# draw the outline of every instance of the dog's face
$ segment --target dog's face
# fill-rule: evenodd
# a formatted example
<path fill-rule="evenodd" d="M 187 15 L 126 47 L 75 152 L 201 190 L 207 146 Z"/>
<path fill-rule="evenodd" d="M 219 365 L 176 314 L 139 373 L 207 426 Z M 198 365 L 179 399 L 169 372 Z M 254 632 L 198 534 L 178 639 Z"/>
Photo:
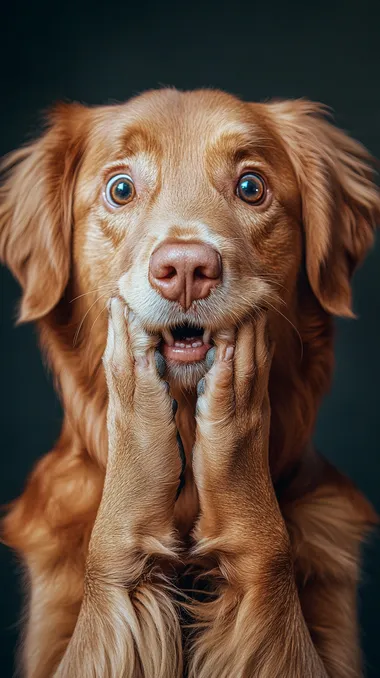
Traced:
<path fill-rule="evenodd" d="M 77 179 L 74 209 L 74 258 L 81 291 L 100 289 L 108 282 L 109 289 L 120 294 L 150 332 L 159 334 L 170 374 L 183 384 L 192 385 L 205 369 L 205 357 L 215 332 L 238 324 L 245 316 L 259 311 L 262 306 L 276 307 L 282 298 L 288 304 L 293 296 L 301 255 L 300 198 L 297 181 L 290 161 L 261 107 L 240 103 L 228 96 L 205 92 L 184 94 L 169 91 L 146 95 L 127 105 L 103 110 L 92 130 L 87 152 Z"/>
<path fill-rule="evenodd" d="M 205 358 L 214 334 L 236 324 L 267 306 L 277 316 L 297 325 L 297 280 L 303 259 L 313 293 L 327 312 L 350 315 L 350 275 L 372 241 L 372 231 L 379 207 L 378 196 L 371 181 L 367 154 L 360 146 L 321 118 L 319 107 L 304 101 L 267 104 L 247 104 L 221 92 L 205 91 L 185 93 L 165 89 L 144 95 L 123 105 L 89 109 L 77 105 L 56 109 L 50 129 L 41 140 L 10 158 L 16 166 L 2 190 L 0 214 L 0 251 L 24 287 L 21 318 L 25 320 L 43 317 L 57 304 L 69 283 L 73 297 L 96 291 L 103 298 L 101 310 L 110 294 L 120 294 L 149 331 L 159 335 L 171 376 L 185 386 L 193 386 L 205 370 Z M 91 297 L 82 296 L 83 312 L 90 310 Z M 105 314 L 98 323 L 105 327 Z"/>

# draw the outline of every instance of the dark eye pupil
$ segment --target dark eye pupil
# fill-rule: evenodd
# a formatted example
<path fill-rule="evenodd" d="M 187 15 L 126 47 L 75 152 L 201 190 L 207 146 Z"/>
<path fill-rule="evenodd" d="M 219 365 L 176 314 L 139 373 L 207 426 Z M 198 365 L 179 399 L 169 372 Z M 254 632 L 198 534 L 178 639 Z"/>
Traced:
<path fill-rule="evenodd" d="M 253 204 L 257 204 L 261 203 L 265 195 L 265 184 L 263 179 L 259 175 L 252 174 L 241 177 L 237 187 L 237 193 L 240 198 L 246 202 Z"/>
<path fill-rule="evenodd" d="M 126 200 L 130 197 L 132 192 L 132 188 L 130 183 L 124 180 L 119 180 L 114 186 L 112 190 L 113 195 L 116 199 L 121 201 Z"/>
<path fill-rule="evenodd" d="M 241 181 L 240 185 L 240 189 L 246 198 L 250 199 L 254 199 L 260 195 L 262 191 L 261 185 L 260 185 L 258 180 L 255 180 L 250 178 L 246 178 Z"/>

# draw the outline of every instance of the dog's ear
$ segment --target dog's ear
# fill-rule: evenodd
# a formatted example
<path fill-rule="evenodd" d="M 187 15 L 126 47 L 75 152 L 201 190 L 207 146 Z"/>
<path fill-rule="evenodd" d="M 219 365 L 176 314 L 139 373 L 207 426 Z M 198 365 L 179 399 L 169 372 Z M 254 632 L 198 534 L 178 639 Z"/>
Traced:
<path fill-rule="evenodd" d="M 373 242 L 375 225 L 380 222 L 380 195 L 373 181 L 371 157 L 364 147 L 328 121 L 325 108 L 319 104 L 303 100 L 272 102 L 269 107 L 274 117 L 279 134 L 285 142 L 300 187 L 306 251 L 306 264 L 308 277 L 314 293 L 325 310 L 338 316 L 353 317 L 350 280 L 355 269 L 361 262 Z"/>
<path fill-rule="evenodd" d="M 4 179 L 0 189 L 0 258 L 10 269 L 21 285 L 23 291 L 19 317 L 19 322 L 36 320 L 47 314 L 58 302 L 62 296 L 69 277 L 72 221 L 73 190 L 85 143 L 85 130 L 86 108 L 76 104 L 60 104 L 49 114 L 47 130 L 40 139 L 10 154 L 3 163 L 1 169 Z"/>

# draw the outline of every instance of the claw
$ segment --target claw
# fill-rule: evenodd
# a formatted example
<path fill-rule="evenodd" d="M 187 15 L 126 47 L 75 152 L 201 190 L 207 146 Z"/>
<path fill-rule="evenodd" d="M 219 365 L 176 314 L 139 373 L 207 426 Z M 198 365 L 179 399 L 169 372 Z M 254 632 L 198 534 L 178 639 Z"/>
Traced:
<path fill-rule="evenodd" d="M 179 481 L 179 486 L 178 484 L 175 500 L 177 500 L 182 489 L 185 483 L 186 458 L 184 448 L 180 434 L 177 431 L 177 441 L 179 454 L 181 462 L 181 469 Z"/>
<path fill-rule="evenodd" d="M 155 352 L 155 360 L 157 371 L 160 377 L 162 378 L 164 374 L 166 369 L 166 365 L 165 360 L 161 353 L 157 350 Z"/>
<path fill-rule="evenodd" d="M 205 392 L 205 379 L 203 378 L 198 382 L 197 387 L 197 395 L 200 396 L 204 394 Z"/>
<path fill-rule="evenodd" d="M 216 347 L 213 347 L 207 352 L 206 357 L 206 365 L 209 370 L 212 366 L 215 360 L 216 352 Z"/>

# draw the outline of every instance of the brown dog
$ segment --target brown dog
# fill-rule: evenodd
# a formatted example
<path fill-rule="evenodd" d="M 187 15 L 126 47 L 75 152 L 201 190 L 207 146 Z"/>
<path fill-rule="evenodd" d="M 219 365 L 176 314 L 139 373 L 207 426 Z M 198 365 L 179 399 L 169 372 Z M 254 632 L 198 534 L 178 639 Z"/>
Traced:
<path fill-rule="evenodd" d="M 360 542 L 376 516 L 352 484 L 313 452 L 310 443 L 319 403 L 329 385 L 333 361 L 332 315 L 351 316 L 350 277 L 372 242 L 380 201 L 371 177 L 370 158 L 363 148 L 325 120 L 321 106 L 303 100 L 250 105 L 218 91 L 184 92 L 165 90 L 145 94 L 124 105 L 91 108 L 75 105 L 58 106 L 50 115 L 48 129 L 41 139 L 10 155 L 4 166 L 6 177 L 0 193 L 0 255 L 23 286 L 20 321 L 38 321 L 41 342 L 56 376 L 65 412 L 62 434 L 54 450 L 38 463 L 22 496 L 12 506 L 4 524 L 5 539 L 27 562 L 31 588 L 23 664 L 28 678 L 176 678 L 186 669 L 192 678 L 259 678 L 360 677 L 355 605 Z M 189 561 L 208 574 L 212 596 L 181 600 L 177 572 Z M 191 612 L 195 629 L 183 654 L 181 604 Z M 181 457 L 179 428 L 187 463 Z M 173 396 L 179 405 L 174 419 Z"/>

